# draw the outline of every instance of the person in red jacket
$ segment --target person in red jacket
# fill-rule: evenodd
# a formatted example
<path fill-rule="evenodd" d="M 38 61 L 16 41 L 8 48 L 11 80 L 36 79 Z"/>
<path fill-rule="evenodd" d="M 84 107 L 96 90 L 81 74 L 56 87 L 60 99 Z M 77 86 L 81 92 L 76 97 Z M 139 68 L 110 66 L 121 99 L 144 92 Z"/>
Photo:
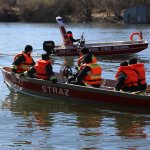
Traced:
<path fill-rule="evenodd" d="M 146 90 L 147 86 L 146 79 L 146 72 L 144 66 L 144 64 L 142 63 L 138 63 L 137 59 L 136 58 L 132 58 L 129 60 L 129 64 L 132 69 L 138 74 L 138 82 L 139 80 L 138 84 L 137 91 L 142 91 Z"/>
<path fill-rule="evenodd" d="M 20 75 L 21 76 L 35 77 L 39 79 L 48 80 L 52 82 L 53 83 L 57 83 L 57 79 L 53 71 L 52 65 L 48 54 L 42 54 L 42 59 L 38 60 L 35 66 L 34 66 L 28 71 L 27 71 Z"/>
<path fill-rule="evenodd" d="M 33 49 L 31 45 L 26 45 L 24 51 L 20 53 L 15 56 L 14 61 L 12 65 L 12 72 L 15 73 L 21 73 L 30 69 L 30 67 L 34 66 L 35 64 L 35 63 L 31 55 Z"/>
<path fill-rule="evenodd" d="M 75 39 L 74 40 L 73 35 L 71 31 L 67 31 L 67 35 L 72 43 L 72 45 L 75 41 L 76 42 L 80 41 L 80 39 Z"/>

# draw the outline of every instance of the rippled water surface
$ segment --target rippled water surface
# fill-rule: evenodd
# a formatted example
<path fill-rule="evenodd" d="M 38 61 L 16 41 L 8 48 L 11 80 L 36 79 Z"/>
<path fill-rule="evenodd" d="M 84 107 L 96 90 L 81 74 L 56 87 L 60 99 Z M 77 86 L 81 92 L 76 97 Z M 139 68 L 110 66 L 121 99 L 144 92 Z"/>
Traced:
<path fill-rule="evenodd" d="M 49 101 L 10 92 L 7 88 L 3 81 L 2 75 L 0 72 L 0 117 L 1 121 L 0 126 L 0 148 L 3 150 L 15 149 L 14 150 L 28 149 L 39 150 L 74 150 L 78 149 L 89 150 L 118 150 L 122 149 L 143 150 L 150 150 L 150 110 L 143 108 L 129 107 L 117 106 L 105 104 L 93 104 L 70 101 L 58 100 L 54 99 Z M 21 51 L 26 44 L 31 44 L 34 49 L 33 55 L 35 60 L 39 59 L 39 53 L 41 53 L 38 49 L 42 48 L 43 41 L 50 40 L 55 41 L 56 45 L 62 43 L 59 30 L 57 24 L 36 24 L 14 23 L 0 23 L 0 66 L 10 66 L 12 63 L 14 55 Z M 128 39 L 131 32 L 141 29 L 149 41 L 150 37 L 150 32 L 149 25 L 137 25 L 139 26 L 131 25 L 95 24 L 66 24 L 67 30 L 72 30 L 76 38 L 80 37 L 83 31 L 87 42 L 107 41 L 126 40 Z M 148 48 L 145 50 L 132 56 L 112 57 L 98 57 L 98 63 L 103 67 L 103 77 L 113 79 L 120 62 L 134 56 L 138 58 L 140 62 L 145 63 L 148 84 L 150 81 L 150 49 Z M 61 65 L 66 61 L 68 65 L 72 66 L 76 65 L 77 57 L 52 57 L 54 64 L 53 66 L 55 71 L 59 72 Z"/>

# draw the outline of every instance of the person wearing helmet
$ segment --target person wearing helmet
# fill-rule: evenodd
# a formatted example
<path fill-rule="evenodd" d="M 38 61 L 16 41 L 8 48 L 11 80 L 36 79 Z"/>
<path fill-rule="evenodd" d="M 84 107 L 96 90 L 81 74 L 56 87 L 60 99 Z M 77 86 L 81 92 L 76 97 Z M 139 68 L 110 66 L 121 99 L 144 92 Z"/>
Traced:
<path fill-rule="evenodd" d="M 75 39 L 74 40 L 73 35 L 71 31 L 67 31 L 67 35 L 70 40 L 72 43 L 72 45 L 75 41 L 76 42 L 80 41 L 80 39 Z"/>
<path fill-rule="evenodd" d="M 26 45 L 24 51 L 23 51 L 15 56 L 14 58 L 14 62 L 12 64 L 12 72 L 15 73 L 21 73 L 30 69 L 30 67 L 35 65 L 35 61 L 33 59 L 31 55 L 33 49 L 31 45 Z"/>

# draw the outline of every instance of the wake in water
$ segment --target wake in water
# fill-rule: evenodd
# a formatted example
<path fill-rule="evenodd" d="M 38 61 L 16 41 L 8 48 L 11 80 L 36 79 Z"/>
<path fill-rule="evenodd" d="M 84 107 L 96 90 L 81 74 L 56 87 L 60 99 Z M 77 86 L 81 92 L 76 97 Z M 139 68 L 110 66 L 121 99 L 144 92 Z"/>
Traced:
<path fill-rule="evenodd" d="M 4 52 L 0 51 L 0 56 L 14 56 L 18 54 L 19 52 L 19 50 L 11 50 L 14 52 L 11 52 L 7 50 L 5 51 L 7 52 Z M 45 51 L 41 49 L 34 49 L 32 53 L 32 56 L 35 57 L 40 57 L 44 52 L 45 54 Z M 20 51 L 21 53 L 21 50 Z"/>

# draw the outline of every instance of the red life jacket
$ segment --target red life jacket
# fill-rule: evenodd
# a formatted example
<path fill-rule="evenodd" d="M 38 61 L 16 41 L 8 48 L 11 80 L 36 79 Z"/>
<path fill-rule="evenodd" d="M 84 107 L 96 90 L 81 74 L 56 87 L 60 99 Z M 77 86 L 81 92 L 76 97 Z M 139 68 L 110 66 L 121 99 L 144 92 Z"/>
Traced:
<path fill-rule="evenodd" d="M 17 71 L 16 69 L 17 73 L 21 73 L 25 71 L 28 71 L 32 65 L 33 61 L 32 57 L 30 55 L 26 55 L 28 54 L 22 52 L 22 53 L 17 54 L 14 58 L 14 62 L 20 55 L 23 55 L 25 57 L 25 61 L 21 64 L 18 66 L 17 67 Z"/>
<path fill-rule="evenodd" d="M 138 74 L 129 66 L 120 66 L 118 69 L 118 71 L 115 76 L 117 78 L 120 72 L 122 72 L 127 76 L 125 81 L 124 86 L 129 86 L 127 87 L 134 86 L 138 86 Z"/>
<path fill-rule="evenodd" d="M 64 37 L 66 45 L 68 45 L 72 46 L 73 44 L 69 37 L 70 37 L 70 34 L 68 37 L 68 34 L 64 35 Z"/>
<path fill-rule="evenodd" d="M 73 36 L 72 34 L 66 34 L 65 39 L 67 45 L 73 45 L 72 40 L 71 42 L 70 37 L 74 37 Z"/>
<path fill-rule="evenodd" d="M 95 63 L 92 63 L 88 64 L 84 64 L 84 66 L 86 66 L 90 67 L 91 70 L 89 74 L 84 78 L 83 82 L 88 85 L 100 84 L 101 82 L 101 76 L 102 70 L 100 66 L 101 65 L 99 65 Z"/>
<path fill-rule="evenodd" d="M 74 36 L 73 35 L 73 34 L 67 34 L 69 38 Z"/>
<path fill-rule="evenodd" d="M 135 72 L 137 72 L 139 79 L 139 84 L 146 84 L 146 77 L 144 65 L 143 63 L 139 63 L 137 64 L 132 64 L 131 67 L 134 71 L 135 69 Z"/>
<path fill-rule="evenodd" d="M 36 70 L 36 77 L 39 79 L 46 79 L 44 80 L 48 79 L 48 76 L 46 72 L 46 66 L 49 64 L 51 64 L 51 61 L 49 60 L 38 60 L 36 65 L 34 66 Z"/>

